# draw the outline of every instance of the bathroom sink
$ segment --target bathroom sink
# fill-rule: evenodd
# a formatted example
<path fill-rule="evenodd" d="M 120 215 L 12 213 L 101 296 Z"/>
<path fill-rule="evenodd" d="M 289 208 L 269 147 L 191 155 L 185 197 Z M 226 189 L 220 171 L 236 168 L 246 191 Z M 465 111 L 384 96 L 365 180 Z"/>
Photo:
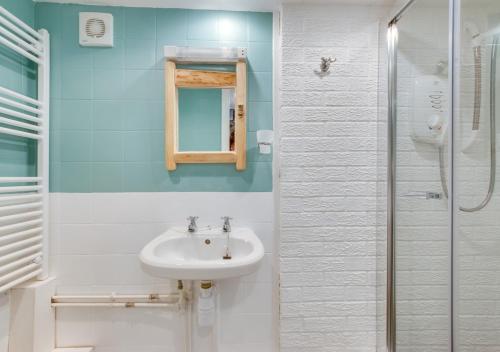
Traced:
<path fill-rule="evenodd" d="M 260 240 L 253 231 L 247 228 L 233 228 L 228 237 L 220 228 L 200 228 L 196 233 L 190 233 L 184 228 L 177 228 L 173 227 L 154 239 L 144 247 L 140 254 L 140 259 L 145 270 L 153 276 L 181 280 L 217 280 L 237 277 L 249 274 L 255 271 L 264 254 L 264 249 Z"/>

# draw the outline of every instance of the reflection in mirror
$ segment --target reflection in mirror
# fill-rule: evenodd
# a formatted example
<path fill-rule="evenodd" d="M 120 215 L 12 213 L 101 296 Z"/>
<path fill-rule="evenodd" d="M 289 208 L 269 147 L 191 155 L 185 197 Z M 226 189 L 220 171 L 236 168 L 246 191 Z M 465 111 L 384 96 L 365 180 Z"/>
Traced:
<path fill-rule="evenodd" d="M 179 151 L 235 151 L 235 90 L 231 88 L 229 89 L 206 89 L 178 88 L 178 106 L 179 134 L 178 138 L 179 144 Z"/>

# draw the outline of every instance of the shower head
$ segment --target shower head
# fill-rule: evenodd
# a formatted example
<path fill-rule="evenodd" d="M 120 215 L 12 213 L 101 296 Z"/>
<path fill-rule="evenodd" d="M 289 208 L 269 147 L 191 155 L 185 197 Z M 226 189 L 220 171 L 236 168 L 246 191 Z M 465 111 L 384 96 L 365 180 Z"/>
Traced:
<path fill-rule="evenodd" d="M 466 33 L 467 31 L 471 37 L 474 38 L 480 35 L 481 34 L 477 25 L 473 22 L 469 21 L 466 21 L 463 23 L 463 27 Z"/>
<path fill-rule="evenodd" d="M 472 40 L 474 48 L 475 47 L 479 46 L 485 41 L 493 37 L 500 36 L 500 25 L 496 27 L 483 33 L 479 33 L 472 35 Z"/>
<path fill-rule="evenodd" d="M 481 34 L 480 37 L 484 40 L 490 37 L 500 36 L 500 25 L 497 26 L 492 29 Z"/>

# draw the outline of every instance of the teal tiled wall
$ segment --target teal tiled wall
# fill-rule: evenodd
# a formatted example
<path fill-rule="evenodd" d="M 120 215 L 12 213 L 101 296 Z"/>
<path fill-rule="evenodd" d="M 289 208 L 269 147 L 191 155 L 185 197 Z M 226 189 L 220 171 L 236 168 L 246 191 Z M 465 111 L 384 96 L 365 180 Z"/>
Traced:
<path fill-rule="evenodd" d="M 272 191 L 272 156 L 258 154 L 256 143 L 256 130 L 272 128 L 272 13 L 206 11 L 175 9 L 151 9 L 69 5 L 38 3 L 36 7 L 36 22 L 38 27 L 49 29 L 52 44 L 51 111 L 51 192 L 163 192 L 202 191 L 219 192 Z M 249 61 L 248 86 L 248 163 L 245 172 L 237 172 L 234 165 L 179 165 L 176 172 L 168 172 L 164 165 L 164 112 L 163 49 L 165 45 L 214 47 L 225 46 L 242 46 L 248 48 Z M 115 48 L 83 48 L 78 45 L 78 13 L 82 11 L 108 12 L 114 14 Z"/>
<path fill-rule="evenodd" d="M 34 175 L 36 171 L 35 165 L 36 143 L 22 138 L 0 135 L 0 176 L 30 176 Z M 27 59 L 0 45 L 0 86 L 13 90 L 32 97 L 36 96 L 35 67 Z M 30 25 L 34 25 L 35 9 L 34 3 L 30 0 L 0 0 L 0 5 Z"/>

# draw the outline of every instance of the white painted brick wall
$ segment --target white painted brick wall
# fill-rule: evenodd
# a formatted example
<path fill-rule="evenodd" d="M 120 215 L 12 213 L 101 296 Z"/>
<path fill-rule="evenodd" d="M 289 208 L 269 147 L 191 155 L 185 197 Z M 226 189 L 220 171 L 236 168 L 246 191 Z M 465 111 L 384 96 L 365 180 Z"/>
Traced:
<path fill-rule="evenodd" d="M 352 6 L 328 6 L 286 5 L 283 10 L 282 25 L 282 76 L 280 117 L 281 121 L 280 166 L 281 170 L 280 189 L 281 242 L 280 247 L 281 285 L 281 351 L 286 352 L 311 351 L 313 352 L 376 351 L 377 251 L 376 215 L 377 207 L 378 69 L 379 19 L 384 12 L 382 8 L 363 8 Z M 328 76 L 321 78 L 312 72 L 318 68 L 321 56 L 332 56 L 337 58 Z"/>

